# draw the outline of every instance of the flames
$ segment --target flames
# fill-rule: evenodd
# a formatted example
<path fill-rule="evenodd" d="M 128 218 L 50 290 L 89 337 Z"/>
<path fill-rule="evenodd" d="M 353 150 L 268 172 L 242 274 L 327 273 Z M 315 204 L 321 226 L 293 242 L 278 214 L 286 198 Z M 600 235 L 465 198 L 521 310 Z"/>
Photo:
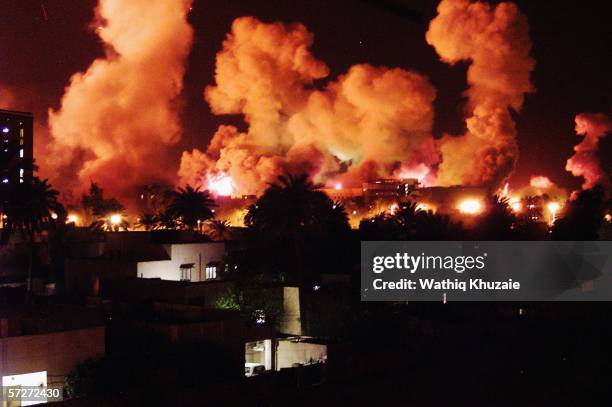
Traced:
<path fill-rule="evenodd" d="M 459 202 L 457 206 L 458 211 L 464 214 L 470 215 L 474 215 L 478 214 L 482 212 L 484 206 L 481 200 L 469 198 Z"/>

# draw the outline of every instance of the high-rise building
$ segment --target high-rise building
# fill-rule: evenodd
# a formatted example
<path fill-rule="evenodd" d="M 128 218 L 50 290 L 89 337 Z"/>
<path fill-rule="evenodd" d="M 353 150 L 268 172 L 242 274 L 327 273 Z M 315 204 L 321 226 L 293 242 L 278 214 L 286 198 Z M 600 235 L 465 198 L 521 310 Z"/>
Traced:
<path fill-rule="evenodd" d="M 30 113 L 19 112 L 4 110 L 0 110 L 0 187 L 4 187 L 5 190 L 14 183 L 24 183 L 31 179 L 31 164 L 33 157 L 33 115 Z"/>

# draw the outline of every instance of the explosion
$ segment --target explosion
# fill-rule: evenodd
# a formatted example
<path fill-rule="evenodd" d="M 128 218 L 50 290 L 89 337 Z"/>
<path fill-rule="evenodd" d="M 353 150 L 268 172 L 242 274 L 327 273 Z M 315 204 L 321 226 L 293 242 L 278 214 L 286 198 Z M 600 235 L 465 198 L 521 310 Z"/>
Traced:
<path fill-rule="evenodd" d="M 575 176 L 585 178 L 581 189 L 589 189 L 598 184 L 609 185 L 609 178 L 601 168 L 597 155 L 597 151 L 599 140 L 607 135 L 612 129 L 612 120 L 608 115 L 601 113 L 584 113 L 576 116 L 575 121 L 576 125 L 575 130 L 577 135 L 585 137 L 582 141 L 574 147 L 575 154 L 566 162 L 566 170 L 570 172 Z"/>
<path fill-rule="evenodd" d="M 114 194 L 124 197 L 132 195 L 134 186 L 153 181 L 174 182 L 171 169 L 175 164 L 169 161 L 166 147 L 174 144 L 180 139 L 181 130 L 175 102 L 182 90 L 186 59 L 192 42 L 192 30 L 186 19 L 192 0 L 100 0 L 96 9 L 96 33 L 105 45 L 105 56 L 92 62 L 87 70 L 73 75 L 63 97 L 59 111 L 49 110 L 49 124 L 53 139 L 45 164 L 56 177 L 55 182 L 67 190 L 80 189 L 93 180 Z"/>
<path fill-rule="evenodd" d="M 457 208 L 461 213 L 471 215 L 475 215 L 483 211 L 483 205 L 481 201 L 476 199 L 466 199 L 458 202 Z"/>
<path fill-rule="evenodd" d="M 233 182 L 231 177 L 223 173 L 221 173 L 214 176 L 209 176 L 207 185 L 209 190 L 214 194 L 218 196 L 231 196 L 233 192 Z"/>
<path fill-rule="evenodd" d="M 533 90 L 529 77 L 535 63 L 529 55 L 531 44 L 528 37 L 526 21 L 513 3 L 502 3 L 493 8 L 484 3 L 465 0 L 443 0 L 438 7 L 438 16 L 431 22 L 426 38 L 446 63 L 453 64 L 463 60 L 470 61 L 468 101 L 467 133 L 460 137 L 445 136 L 436 144 L 432 135 L 434 89 L 423 75 L 397 68 L 375 67 L 367 64 L 355 65 L 337 79 L 329 81 L 323 90 L 315 89 L 312 82 L 329 77 L 327 65 L 313 56 L 309 49 L 313 42 L 313 35 L 301 24 L 264 23 L 252 17 L 236 18 L 221 51 L 217 54 L 215 85 L 205 88 L 204 97 L 215 114 L 241 114 L 249 128 L 243 133 L 233 126 L 220 126 L 206 151 L 195 150 L 183 153 L 179 174 L 183 182 L 195 182 L 211 173 L 224 172 L 232 177 L 237 191 L 247 194 L 258 194 L 282 172 L 307 172 L 315 182 L 326 184 L 330 179 L 352 188 L 365 181 L 382 177 L 415 178 L 423 185 L 487 185 L 500 181 L 511 171 L 518 154 L 514 126 L 509 109 L 520 110 L 525 94 Z"/>
<path fill-rule="evenodd" d="M 355 186 L 366 180 L 390 175 L 403 164 L 432 165 L 438 160 L 431 134 L 433 120 L 433 103 L 436 93 L 425 77 L 417 73 L 396 68 L 375 67 L 365 64 L 352 66 L 347 73 L 327 83 L 323 90 L 313 89 L 313 81 L 328 77 L 328 69 L 325 63 L 315 58 L 309 50 L 313 40 L 312 34 L 301 24 L 286 25 L 281 23 L 267 24 L 251 17 L 237 18 L 216 59 L 216 85 L 205 88 L 204 97 L 215 114 L 242 114 L 249 127 L 244 133 L 232 126 L 220 126 L 205 152 L 196 149 L 183 153 L 179 174 L 184 182 L 195 182 L 210 173 L 223 172 L 231 176 L 237 191 L 243 194 L 259 194 L 282 172 L 307 172 L 315 182 L 325 184 L 331 179 L 348 187 Z"/>
<path fill-rule="evenodd" d="M 435 48 L 442 61 L 452 65 L 461 61 L 470 61 L 467 80 L 470 87 L 466 92 L 468 98 L 466 123 L 467 131 L 463 136 L 445 135 L 438 143 L 442 155 L 436 183 L 441 186 L 458 185 L 483 185 L 500 183 L 513 169 L 518 156 L 515 126 L 508 108 L 519 111 L 523 104 L 525 94 L 534 90 L 529 78 L 535 63 L 529 54 L 531 47 L 526 19 L 513 3 L 503 2 L 494 7 L 482 2 L 472 2 L 468 0 L 443 0 L 438 7 L 438 15 L 431 21 L 426 37 L 427 42 Z"/>

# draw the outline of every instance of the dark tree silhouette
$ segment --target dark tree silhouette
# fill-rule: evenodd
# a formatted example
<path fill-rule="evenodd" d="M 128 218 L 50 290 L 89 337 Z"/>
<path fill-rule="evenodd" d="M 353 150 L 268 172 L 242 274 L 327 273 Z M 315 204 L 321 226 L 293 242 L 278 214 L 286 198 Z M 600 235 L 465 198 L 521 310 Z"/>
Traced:
<path fill-rule="evenodd" d="M 159 218 L 154 214 L 148 213 L 144 213 L 139 216 L 135 225 L 136 227 L 141 228 L 147 231 L 155 230 L 160 227 L 160 223 Z"/>
<path fill-rule="evenodd" d="M 96 183 L 92 182 L 88 194 L 83 195 L 81 200 L 83 208 L 91 211 L 93 216 L 98 220 L 107 217 L 112 214 L 116 213 L 120 213 L 124 210 L 124 206 L 119 201 L 114 198 L 105 198 L 103 189 L 99 187 Z"/>
<path fill-rule="evenodd" d="M 350 229 L 347 216 L 342 205 L 334 202 L 323 192 L 309 180 L 306 174 L 295 176 L 291 175 L 278 177 L 277 182 L 271 185 L 258 200 L 255 204 L 250 206 L 245 218 L 245 225 L 258 236 L 267 240 L 273 239 L 291 242 L 294 268 L 300 284 L 304 284 L 306 279 L 304 273 L 304 257 L 305 243 L 315 240 L 328 239 L 341 233 L 348 233 Z"/>
<path fill-rule="evenodd" d="M 465 238 L 465 231 L 460 223 L 452 222 L 449 216 L 435 213 L 431 211 L 419 210 L 417 203 L 413 202 L 401 203 L 397 205 L 398 209 L 394 214 L 382 213 L 370 218 L 363 219 L 359 225 L 360 235 L 362 240 L 449 240 Z"/>
<path fill-rule="evenodd" d="M 215 216 L 212 210 L 216 205 L 208 190 L 202 191 L 187 184 L 184 188 L 180 188 L 172 193 L 172 200 L 166 212 L 177 221 L 178 225 L 186 229 L 194 230 L 203 222 Z"/>
<path fill-rule="evenodd" d="M 501 197 L 494 195 L 489 200 L 486 206 L 486 211 L 477 221 L 477 225 L 474 231 L 476 240 L 515 240 L 519 237 L 515 227 L 517 219 L 510 206 L 507 198 Z"/>
<path fill-rule="evenodd" d="M 206 232 L 213 240 L 222 241 L 231 239 L 233 234 L 232 231 L 231 226 L 228 221 L 223 220 L 211 219 L 206 222 L 205 227 Z"/>
<path fill-rule="evenodd" d="M 605 195 L 603 187 L 598 185 L 593 188 L 579 192 L 575 199 L 569 201 L 565 209 L 562 217 L 556 220 L 552 229 L 552 238 L 556 240 L 595 240 L 599 239 L 598 232 L 604 220 L 605 210 Z"/>
<path fill-rule="evenodd" d="M 58 192 L 51 187 L 47 180 L 41 180 L 37 177 L 33 177 L 32 181 L 18 184 L 13 190 L 14 195 L 6 208 L 6 213 L 7 219 L 10 224 L 10 230 L 20 233 L 23 239 L 27 241 L 29 245 L 29 258 L 27 285 L 28 293 L 31 289 L 31 282 L 35 256 L 36 246 L 36 235 L 43 231 L 49 224 L 53 222 L 53 215 L 57 216 L 58 211 L 64 211 L 57 199 Z"/>

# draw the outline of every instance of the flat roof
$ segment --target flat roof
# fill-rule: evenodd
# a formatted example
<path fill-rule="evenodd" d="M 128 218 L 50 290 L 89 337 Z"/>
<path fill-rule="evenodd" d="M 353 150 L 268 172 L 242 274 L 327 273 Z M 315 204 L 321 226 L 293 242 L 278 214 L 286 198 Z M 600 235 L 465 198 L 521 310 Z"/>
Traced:
<path fill-rule="evenodd" d="M 15 111 L 10 110 L 0 109 L 0 114 L 4 114 L 17 115 L 24 116 L 33 117 L 33 113 L 29 112 L 25 112 Z"/>

